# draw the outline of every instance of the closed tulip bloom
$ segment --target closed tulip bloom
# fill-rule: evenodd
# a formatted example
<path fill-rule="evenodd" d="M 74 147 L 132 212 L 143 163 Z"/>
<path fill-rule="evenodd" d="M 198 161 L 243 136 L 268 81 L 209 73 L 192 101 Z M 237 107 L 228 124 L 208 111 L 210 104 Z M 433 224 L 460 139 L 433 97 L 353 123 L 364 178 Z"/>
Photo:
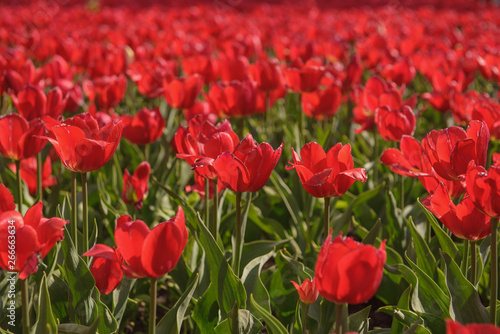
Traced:
<path fill-rule="evenodd" d="M 0 154 L 9 159 L 18 160 L 25 159 L 35 155 L 43 149 L 47 142 L 47 140 L 38 137 L 46 135 L 46 130 L 42 122 L 38 118 L 29 122 L 21 115 L 12 113 L 6 115 L 0 116 Z"/>
<path fill-rule="evenodd" d="M 212 110 L 216 112 L 220 115 L 224 115 L 228 117 L 244 117 L 252 115 L 256 113 L 257 93 L 256 83 L 247 78 L 241 81 L 219 82 L 212 85 L 209 90 L 208 95 L 205 96 L 208 102 L 211 104 Z"/>
<path fill-rule="evenodd" d="M 16 94 L 11 94 L 12 101 L 19 113 L 28 120 L 32 120 L 38 118 L 48 115 L 56 118 L 62 114 L 66 105 L 67 97 L 64 97 L 62 90 L 58 87 L 51 89 L 46 95 L 40 87 L 28 84 Z"/>
<path fill-rule="evenodd" d="M 466 175 L 466 183 L 467 191 L 471 199 L 477 208 L 489 216 L 496 218 L 500 217 L 500 167 L 492 166 L 487 170 L 482 166 L 478 166 L 471 162 Z"/>
<path fill-rule="evenodd" d="M 317 299 L 319 295 L 319 292 L 314 281 L 314 280 L 307 279 L 303 281 L 302 286 L 297 283 L 293 281 L 291 281 L 295 288 L 296 288 L 299 295 L 300 300 L 305 304 L 310 304 L 314 303 Z"/>
<path fill-rule="evenodd" d="M 113 155 L 117 147 L 121 137 L 123 127 L 122 122 L 115 123 L 110 121 L 105 127 L 100 128 L 96 119 L 89 114 L 82 114 L 68 119 L 61 123 L 49 118 L 44 118 L 45 125 L 52 134 L 52 137 L 44 137 L 51 142 L 64 166 L 69 170 L 75 172 L 89 172 L 99 169 L 107 163 Z"/>
<path fill-rule="evenodd" d="M 90 270 L 95 280 L 96 286 L 101 294 L 108 294 L 116 288 L 123 278 L 123 272 L 122 268 L 123 264 L 123 259 L 118 250 L 103 244 L 97 244 L 84 254 L 82 256 L 92 256 L 93 258 L 90 266 Z"/>
<path fill-rule="evenodd" d="M 14 197 L 12 194 L 6 186 L 2 184 L 0 184 L 0 213 L 7 211 L 14 211 L 16 206 Z"/>
<path fill-rule="evenodd" d="M 463 325 L 450 319 L 447 319 L 446 324 L 446 334 L 500 334 L 500 328 L 492 324 L 471 324 Z"/>
<path fill-rule="evenodd" d="M 367 301 L 374 296 L 380 285 L 383 274 L 383 268 L 386 260 L 385 241 L 377 248 L 354 241 L 351 237 L 343 238 L 341 234 L 332 240 L 331 233 L 326 239 L 320 251 L 316 265 L 315 272 L 315 282 L 320 294 L 326 299 L 332 302 L 339 303 L 359 304 Z"/>
<path fill-rule="evenodd" d="M 5 270 L 10 271 L 19 272 L 19 278 L 23 280 L 38 270 L 39 258 L 43 259 L 57 242 L 64 238 L 64 225 L 68 222 L 60 218 L 42 218 L 42 212 L 43 206 L 42 202 L 38 202 L 27 211 L 24 217 L 18 211 L 7 211 L 0 214 L 0 267 Z M 9 257 L 9 239 L 15 229 L 15 258 Z M 14 268 L 11 267 L 12 263 L 8 261 L 14 261 Z"/>
<path fill-rule="evenodd" d="M 399 109 L 392 109 L 386 106 L 381 107 L 376 109 L 375 114 L 375 123 L 381 136 L 387 141 L 400 141 L 403 135 L 407 135 L 412 136 L 415 130 L 416 122 L 416 118 L 412 109 L 408 106 L 404 106 Z"/>
<path fill-rule="evenodd" d="M 177 263 L 186 245 L 188 237 L 188 232 L 185 225 L 185 219 L 183 210 L 180 206 L 176 216 L 165 222 L 160 223 L 151 230 L 143 221 L 139 220 L 132 221 L 132 217 L 125 215 L 118 218 L 117 224 L 114 235 L 117 246 L 126 264 L 124 271 L 127 276 L 136 278 L 149 277 L 153 277 L 157 278 L 162 276 L 173 269 Z"/>
<path fill-rule="evenodd" d="M 136 209 L 141 209 L 143 200 L 148 192 L 148 183 L 151 169 L 150 165 L 147 161 L 143 161 L 137 168 L 131 176 L 126 168 L 123 177 L 123 185 L 122 198 L 125 203 L 130 204 L 134 204 Z"/>
<path fill-rule="evenodd" d="M 118 105 L 124 97 L 126 92 L 127 82 L 125 76 L 121 74 L 120 76 L 114 75 L 99 77 L 91 81 L 87 80 L 83 82 L 83 90 L 91 102 L 95 102 L 98 109 L 108 112 L 112 108 Z"/>
<path fill-rule="evenodd" d="M 315 91 L 308 93 L 303 93 L 301 100 L 303 112 L 309 117 L 319 120 L 329 119 L 334 116 L 337 112 L 341 102 L 342 94 L 340 87 L 334 84 L 324 89 L 318 89 Z"/>
<path fill-rule="evenodd" d="M 320 83 L 321 79 L 325 73 L 325 68 L 315 60 L 311 59 L 304 64 L 300 58 L 298 58 L 292 62 L 290 66 L 283 68 L 286 85 L 294 92 L 300 93 L 313 91 L 317 89 Z"/>
<path fill-rule="evenodd" d="M 143 145 L 149 144 L 157 141 L 162 134 L 166 123 L 159 111 L 158 107 L 151 110 L 144 108 L 139 111 L 135 116 L 127 115 L 122 115 L 121 119 L 123 123 L 123 137 L 134 144 Z"/>
<path fill-rule="evenodd" d="M 222 153 L 215 159 L 206 158 L 195 161 L 192 167 L 196 169 L 210 165 L 216 170 L 218 176 L 223 184 L 228 188 L 238 193 L 245 192 L 255 192 L 261 189 L 267 182 L 281 155 L 283 143 L 275 150 L 267 143 L 258 144 L 249 133 L 248 134 L 236 147 L 233 152 L 227 151 Z"/>
<path fill-rule="evenodd" d="M 163 85 L 164 95 L 169 106 L 174 108 L 181 109 L 191 108 L 194 104 L 203 87 L 203 79 L 199 74 L 194 74 L 190 76 L 178 78 L 174 77 L 168 78 L 168 77 L 163 80 Z"/>
<path fill-rule="evenodd" d="M 422 200 L 422 204 L 430 211 L 458 238 L 476 241 L 484 238 L 491 233 L 491 218 L 483 213 L 476 209 L 470 197 L 466 195 L 457 205 L 452 201 L 444 184 L 440 183 L 433 193 Z"/>
<path fill-rule="evenodd" d="M 263 60 L 258 60 L 254 63 L 249 66 L 249 75 L 253 80 L 257 82 L 257 90 L 262 91 L 269 92 L 284 86 L 284 82 L 283 73 L 279 65 L 279 61 L 274 58 L 273 59 Z"/>
<path fill-rule="evenodd" d="M 37 192 L 37 160 L 34 156 L 26 159 L 21 160 L 20 167 L 20 175 L 22 180 L 27 184 L 29 192 L 33 197 Z M 52 175 L 52 165 L 51 160 L 49 155 L 43 164 L 42 169 L 42 189 L 49 187 L 57 183 L 55 176 Z M 8 164 L 9 168 L 16 174 L 16 168 L 15 164 Z"/>
<path fill-rule="evenodd" d="M 338 143 L 325 153 L 322 147 L 314 141 L 305 145 L 300 152 L 302 160 L 292 148 L 293 163 L 289 162 L 292 165 L 285 167 L 289 170 L 292 169 L 296 170 L 304 188 L 310 194 L 315 197 L 335 197 L 343 195 L 352 185 L 356 181 L 366 182 L 367 178 L 365 169 L 361 168 L 354 168 L 353 159 L 351 153 L 351 146 Z"/>
<path fill-rule="evenodd" d="M 240 80 L 244 80 L 248 73 L 249 62 L 247 58 L 243 55 L 232 55 L 223 53 L 218 56 L 220 57 L 218 60 L 221 79 L 224 81 Z"/>
<path fill-rule="evenodd" d="M 442 177 L 449 180 L 458 180 L 467 172 L 467 168 L 470 161 L 474 161 L 478 165 L 485 166 L 487 155 L 488 144 L 490 137 L 488 128 L 483 121 L 472 121 L 465 132 L 461 127 L 451 127 L 438 131 L 434 130 L 427 134 L 422 141 L 422 147 L 436 173 Z"/>

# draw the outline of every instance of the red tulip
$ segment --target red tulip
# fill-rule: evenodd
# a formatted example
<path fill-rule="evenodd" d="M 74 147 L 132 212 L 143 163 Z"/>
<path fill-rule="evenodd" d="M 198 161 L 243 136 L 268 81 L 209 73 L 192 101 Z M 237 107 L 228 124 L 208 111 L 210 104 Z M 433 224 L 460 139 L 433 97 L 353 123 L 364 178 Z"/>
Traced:
<path fill-rule="evenodd" d="M 195 184 L 191 185 L 187 185 L 185 188 L 185 192 L 188 193 L 193 191 L 198 193 L 201 196 L 202 200 L 205 196 L 205 177 L 204 177 L 198 173 L 195 169 L 194 174 L 194 176 Z M 217 186 L 218 193 L 219 195 L 222 190 L 226 189 L 226 188 L 219 178 L 218 180 L 217 178 Z M 214 193 L 213 192 L 213 182 L 209 182 L 209 199 L 213 198 Z"/>
<path fill-rule="evenodd" d="M 319 292 L 314 281 L 315 280 L 311 281 L 308 277 L 307 279 L 303 281 L 302 286 L 297 283 L 293 281 L 291 281 L 292 283 L 295 287 L 299 295 L 300 300 L 305 304 L 310 304 L 314 303 L 317 299 L 319 294 Z"/>
<path fill-rule="evenodd" d="M 400 141 L 403 135 L 407 135 L 412 136 L 415 130 L 416 122 L 416 117 L 412 110 L 409 106 L 404 106 L 399 109 L 392 109 L 386 106 L 383 106 L 375 110 L 375 123 L 381 136 L 387 141 Z"/>
<path fill-rule="evenodd" d="M 41 151 L 47 142 L 45 139 L 41 139 L 38 137 L 46 134 L 45 128 L 38 118 L 30 122 L 29 122 L 21 115 L 14 113 L 0 116 L 0 153 L 8 159 L 21 160 L 35 155 Z"/>
<path fill-rule="evenodd" d="M 445 185 L 441 182 L 433 193 L 422 200 L 422 204 L 438 218 L 453 234 L 459 238 L 475 241 L 485 238 L 491 233 L 491 218 L 477 210 L 470 197 L 466 195 L 457 205 L 451 200 Z"/>
<path fill-rule="evenodd" d="M 283 69 L 286 85 L 293 91 L 298 93 L 314 91 L 318 86 L 325 72 L 325 68 L 315 60 L 309 60 L 304 64 L 300 58 L 294 61 L 289 67 L 284 67 Z"/>
<path fill-rule="evenodd" d="M 237 55 L 221 54 L 218 61 L 220 72 L 221 79 L 224 81 L 240 80 L 244 80 L 247 75 L 249 65 L 249 61 L 245 56 L 241 55 Z"/>
<path fill-rule="evenodd" d="M 112 108 L 118 105 L 124 97 L 125 95 L 127 83 L 126 79 L 124 75 L 113 75 L 109 76 L 104 76 L 96 78 L 92 80 L 85 80 L 83 83 L 83 90 L 91 102 L 95 102 L 98 109 L 108 112 Z"/>
<path fill-rule="evenodd" d="M 235 148 L 233 152 L 227 151 L 223 152 L 215 158 L 203 158 L 196 161 L 191 166 L 196 169 L 208 166 L 212 167 L 223 184 L 228 188 L 236 192 L 255 192 L 261 189 L 267 182 L 282 153 L 282 143 L 276 151 L 267 143 L 258 144 L 250 134 L 247 135 Z"/>
<path fill-rule="evenodd" d="M 260 91 L 270 92 L 284 86 L 283 73 L 279 65 L 279 60 L 272 58 L 274 59 L 262 60 L 258 60 L 254 63 L 249 66 L 249 75 L 253 80 L 257 82 L 257 89 Z"/>
<path fill-rule="evenodd" d="M 466 131 L 458 127 L 451 127 L 438 131 L 434 130 L 427 134 L 422 141 L 422 147 L 436 173 L 442 177 L 449 180 L 459 180 L 467 171 L 467 167 L 470 161 L 474 161 L 478 165 L 485 166 L 487 155 L 488 144 L 490 137 L 488 128 L 484 122 L 480 121 L 472 121 Z"/>
<path fill-rule="evenodd" d="M 46 126 L 53 136 L 52 138 L 45 137 L 51 142 L 63 164 L 69 170 L 75 172 L 87 172 L 97 170 L 106 164 L 113 155 L 119 143 L 123 127 L 122 122 L 116 123 L 112 122 L 100 129 L 95 118 L 88 114 L 82 114 L 68 119 L 61 123 L 49 118 L 44 118 Z"/>
<path fill-rule="evenodd" d="M 474 324 L 462 325 L 458 322 L 456 322 L 450 319 L 446 319 L 446 334 L 500 334 L 500 328 L 494 325 L 490 324 Z"/>
<path fill-rule="evenodd" d="M 302 161 L 292 147 L 293 162 L 288 162 L 293 166 L 287 166 L 287 170 L 296 169 L 303 186 L 308 193 L 315 197 L 334 197 L 343 195 L 351 186 L 356 180 L 365 183 L 367 179 L 366 171 L 362 168 L 353 168 L 354 165 L 351 153 L 351 147 L 349 144 L 342 146 L 341 142 L 334 146 L 326 153 L 320 145 L 314 142 L 305 145 L 301 150 Z"/>
<path fill-rule="evenodd" d="M 34 156 L 26 159 L 21 160 L 20 165 L 20 175 L 23 181 L 27 184 L 29 192 L 33 197 L 37 192 L 37 160 Z M 48 155 L 43 164 L 42 169 L 42 189 L 49 187 L 57 183 L 56 178 L 52 174 L 52 165 L 50 157 Z M 16 174 L 16 168 L 15 164 L 8 164 L 9 168 Z"/>
<path fill-rule="evenodd" d="M 315 271 L 315 282 L 320 294 L 327 300 L 337 303 L 359 304 L 367 301 L 374 296 L 380 285 L 383 274 L 383 268 L 386 260 L 385 241 L 377 249 L 371 245 L 367 245 L 354 241 L 351 237 L 343 238 L 341 233 L 333 241 L 331 233 L 326 239 L 319 253 Z"/>
<path fill-rule="evenodd" d="M 209 56 L 203 55 L 197 55 L 184 58 L 182 60 L 181 66 L 186 75 L 200 74 L 203 78 L 205 84 L 207 84 L 215 81 L 218 76 L 219 70 L 218 66 L 218 62 L 213 58 Z"/>
<path fill-rule="evenodd" d="M 122 268 L 123 264 L 123 259 L 118 250 L 103 244 L 97 244 L 84 254 L 84 256 L 90 256 L 94 257 L 90 266 L 90 270 L 96 282 L 96 286 L 99 290 L 101 294 L 108 294 L 116 288 L 123 278 L 123 272 Z"/>
<path fill-rule="evenodd" d="M 123 177 L 123 185 L 122 198 L 125 203 L 129 204 L 133 203 L 136 209 L 141 209 L 143 200 L 148 191 L 148 184 L 151 166 L 147 161 L 143 161 L 137 168 L 131 176 L 126 168 Z"/>
<path fill-rule="evenodd" d="M 404 58 L 386 65 L 381 69 L 380 74 L 383 77 L 388 81 L 393 82 L 399 86 L 406 85 L 410 84 L 413 80 L 416 74 L 416 70 L 412 63 L 411 58 Z"/>
<path fill-rule="evenodd" d="M 191 119 L 198 115 L 201 115 L 202 119 L 211 123 L 213 124 L 217 123 L 218 115 L 211 110 L 210 104 L 206 101 L 197 101 L 191 108 L 183 110 L 185 120 L 189 122 Z"/>
<path fill-rule="evenodd" d="M 38 268 L 39 258 L 43 259 L 56 243 L 64 238 L 64 231 L 63 226 L 68 222 L 60 218 L 52 218 L 48 219 L 42 217 L 42 210 L 43 206 L 42 202 L 38 202 L 27 211 L 24 217 L 18 211 L 7 211 L 0 214 L 0 267 L 5 270 L 10 271 L 19 272 L 19 278 L 24 280 L 31 274 L 36 272 Z M 9 245 L 15 245 L 15 256 L 11 255 Z M 13 239 L 14 232 L 15 230 L 15 238 Z"/>
<path fill-rule="evenodd" d="M 487 170 L 482 166 L 478 166 L 473 162 L 471 161 L 468 168 L 465 180 L 466 182 L 467 191 L 472 201 L 477 208 L 489 216 L 497 218 L 500 217 L 500 167 L 492 166 Z"/>
<path fill-rule="evenodd" d="M 38 118 L 48 115 L 56 118 L 62 114 L 66 105 L 67 97 L 63 97 L 63 91 L 58 87 L 51 89 L 46 95 L 40 87 L 31 85 L 27 85 L 16 94 L 11 94 L 12 101 L 16 108 L 22 116 L 28 120 L 32 120 Z"/>
<path fill-rule="evenodd" d="M 228 117 L 244 117 L 252 115 L 256 113 L 257 91 L 255 82 L 247 78 L 243 81 L 219 82 L 216 83 L 211 86 L 208 93 L 209 94 L 204 96 L 211 105 L 213 111 L 217 112 L 221 115 L 225 115 Z"/>
<path fill-rule="evenodd" d="M 122 115 L 121 118 L 123 125 L 123 137 L 132 143 L 140 145 L 145 145 L 157 141 L 162 134 L 166 123 L 159 111 L 158 107 L 151 110 L 144 108 L 139 111 L 135 116 L 127 115 Z"/>
<path fill-rule="evenodd" d="M 163 93 L 169 106 L 174 108 L 181 109 L 191 108 L 194 104 L 203 87 L 203 80 L 201 76 L 197 74 L 190 75 L 192 76 L 177 78 L 173 77 L 163 79 Z"/>
<path fill-rule="evenodd" d="M 14 197 L 7 187 L 4 186 L 6 185 L 0 184 L 0 213 L 8 211 L 14 211 L 16 206 Z"/>
<path fill-rule="evenodd" d="M 333 84 L 324 89 L 318 89 L 309 93 L 303 93 L 301 101 L 303 111 L 308 117 L 312 117 L 317 120 L 329 119 L 335 115 L 341 103 L 342 92 L 339 86 Z"/>

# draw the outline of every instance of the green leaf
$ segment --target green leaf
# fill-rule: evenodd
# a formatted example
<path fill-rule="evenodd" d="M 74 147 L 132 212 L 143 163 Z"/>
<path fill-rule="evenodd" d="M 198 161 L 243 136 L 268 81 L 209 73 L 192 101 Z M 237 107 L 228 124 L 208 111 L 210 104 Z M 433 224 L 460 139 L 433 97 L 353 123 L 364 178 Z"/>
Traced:
<path fill-rule="evenodd" d="M 57 325 L 58 334 L 93 334 L 97 333 L 98 329 L 99 319 L 98 317 L 90 327 L 85 326 L 76 324 L 61 324 Z"/>
<path fill-rule="evenodd" d="M 255 334 L 260 333 L 263 326 L 261 322 L 257 319 L 247 310 L 238 310 L 238 320 L 239 318 L 238 324 L 239 324 L 237 333 L 242 334 Z M 226 319 L 219 324 L 215 329 L 215 334 L 223 334 L 232 333 L 231 328 L 229 322 L 230 318 Z"/>
<path fill-rule="evenodd" d="M 196 323 L 199 328 L 201 333 L 211 334 L 216 332 L 214 330 L 218 322 L 218 315 L 219 311 L 217 301 L 217 292 L 214 284 L 211 284 L 202 296 L 198 301 L 194 309 L 192 316 L 193 319 Z"/>
<path fill-rule="evenodd" d="M 38 308 L 37 319 L 34 328 L 34 333 L 37 334 L 53 333 L 57 333 L 57 324 L 53 315 L 51 306 L 50 297 L 47 286 L 46 277 L 44 273 L 40 285 L 39 293 Z"/>
<path fill-rule="evenodd" d="M 371 309 L 371 305 L 367 307 L 354 314 L 350 315 L 348 318 L 348 323 L 349 331 L 354 332 L 356 332 L 362 334 L 366 334 L 368 331 L 369 325 L 369 321 L 368 317 Z"/>
<path fill-rule="evenodd" d="M 489 319 L 489 312 L 482 304 L 476 289 L 473 286 L 463 275 L 460 269 L 456 263 L 448 254 L 442 252 L 442 257 L 445 264 L 445 275 L 451 301 L 450 308 L 450 313 L 451 317 L 462 324 L 475 323 L 487 323 Z"/>
<path fill-rule="evenodd" d="M 412 219 L 410 216 L 408 223 L 412 236 L 413 243 L 416 251 L 417 257 L 417 265 L 428 275 L 434 279 L 437 279 L 436 261 L 427 244 L 422 237 L 417 231 Z"/>
<path fill-rule="evenodd" d="M 412 291 L 412 286 L 410 285 L 403 293 L 400 298 L 397 305 L 397 308 L 393 309 L 393 313 L 388 315 L 393 316 L 393 320 L 391 326 L 391 334 L 398 334 L 402 332 L 403 330 L 403 323 L 396 318 L 394 314 L 394 312 L 395 312 L 401 309 L 404 310 L 409 310 L 410 299 L 411 289 Z"/>
<path fill-rule="evenodd" d="M 300 212 L 299 207 L 293 194 L 293 193 L 283 180 L 279 174 L 274 170 L 271 175 L 270 179 L 274 186 L 276 190 L 279 194 L 283 202 L 288 210 L 295 225 L 298 226 L 302 220 L 302 216 Z"/>
<path fill-rule="evenodd" d="M 254 309 L 258 316 L 262 318 L 266 324 L 266 327 L 270 334 L 288 334 L 286 329 L 281 322 L 280 322 L 268 311 L 259 305 L 254 299 L 252 293 L 250 296 L 250 304 Z"/>
<path fill-rule="evenodd" d="M 440 226 L 435 217 L 426 207 L 422 205 L 421 201 L 417 198 L 417 202 L 424 212 L 436 236 L 443 251 L 451 255 L 453 259 L 457 262 L 461 262 L 462 256 L 452 239 L 449 236 Z"/>
<path fill-rule="evenodd" d="M 243 247 L 241 262 L 241 267 L 243 268 L 247 266 L 249 262 L 256 258 L 267 254 L 275 249 L 275 248 L 288 242 L 291 239 L 283 239 L 285 240 L 274 241 L 264 240 L 260 240 L 247 243 L 244 244 Z"/>
<path fill-rule="evenodd" d="M 368 244 L 373 245 L 375 242 L 380 232 L 381 228 L 381 219 L 379 218 L 374 225 L 368 234 L 362 241 L 363 244 Z"/>
<path fill-rule="evenodd" d="M 259 257 L 254 258 L 243 270 L 242 279 L 244 285 L 247 293 L 247 295 L 251 294 L 255 296 L 256 301 L 264 308 L 269 311 L 271 311 L 270 306 L 270 297 L 268 292 L 260 277 L 261 272 L 264 265 L 275 253 L 272 251 L 267 254 Z M 249 309 L 251 312 L 252 310 L 250 307 Z"/>
<path fill-rule="evenodd" d="M 197 285 L 199 281 L 199 275 L 195 274 L 193 278 L 191 283 L 180 297 L 176 303 L 169 311 L 167 314 L 165 314 L 156 327 L 157 333 L 180 333 L 184 316 L 189 305 L 194 292 Z"/>
<path fill-rule="evenodd" d="M 137 280 L 129 278 L 126 276 L 124 276 L 117 289 L 113 290 L 113 305 L 114 303 L 113 315 L 117 323 L 117 327 L 119 327 L 121 321 L 126 308 L 126 307 L 130 292 L 132 289 L 136 281 Z"/>

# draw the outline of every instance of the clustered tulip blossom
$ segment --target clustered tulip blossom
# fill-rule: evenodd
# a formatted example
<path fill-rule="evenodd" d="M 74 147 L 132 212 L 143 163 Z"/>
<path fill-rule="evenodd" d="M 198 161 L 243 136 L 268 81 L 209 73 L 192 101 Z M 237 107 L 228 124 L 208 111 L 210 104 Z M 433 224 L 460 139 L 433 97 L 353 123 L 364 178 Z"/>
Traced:
<path fill-rule="evenodd" d="M 0 154 L 9 159 L 18 160 L 25 159 L 35 155 L 41 151 L 47 143 L 47 139 L 41 139 L 40 136 L 46 135 L 46 130 L 40 119 L 35 119 L 29 122 L 22 116 L 18 114 L 11 113 L 6 115 L 0 116 Z"/>
<path fill-rule="evenodd" d="M 166 123 L 159 111 L 159 108 L 155 108 L 151 110 L 143 107 L 135 116 L 127 115 L 122 115 L 120 118 L 123 124 L 123 137 L 132 143 L 140 145 L 145 145 L 157 141 L 162 134 Z"/>
<path fill-rule="evenodd" d="M 143 205 L 143 201 L 149 189 L 148 184 L 151 166 L 147 161 L 143 161 L 135 170 L 131 176 L 126 168 L 123 177 L 123 185 L 122 198 L 125 203 L 129 204 L 133 204 L 136 209 L 140 209 Z"/>

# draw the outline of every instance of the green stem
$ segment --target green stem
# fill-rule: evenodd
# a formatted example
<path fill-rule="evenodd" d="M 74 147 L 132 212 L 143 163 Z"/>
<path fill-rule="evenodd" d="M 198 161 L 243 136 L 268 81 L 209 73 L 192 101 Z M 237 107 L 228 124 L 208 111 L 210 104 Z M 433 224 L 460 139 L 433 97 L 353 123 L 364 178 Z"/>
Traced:
<path fill-rule="evenodd" d="M 26 279 L 22 280 L 21 281 L 21 288 L 22 310 L 22 325 L 23 333 L 30 333 L 30 327 L 29 306 L 29 275 Z"/>
<path fill-rule="evenodd" d="M 491 264 L 490 285 L 491 283 L 490 292 L 491 290 L 490 299 L 490 323 L 496 325 L 497 294 L 498 274 L 497 234 L 498 223 L 498 219 L 492 219 L 491 226 Z"/>
<path fill-rule="evenodd" d="M 463 256 L 461 266 L 462 275 L 463 274 L 466 278 L 467 276 L 468 263 L 469 249 L 469 240 L 465 239 L 464 241 L 463 250 Z"/>
<path fill-rule="evenodd" d="M 313 198 L 312 196 L 305 200 L 306 207 L 305 210 L 305 226 L 306 224 L 305 234 L 306 244 L 305 253 L 308 254 L 311 252 L 311 239 L 310 222 L 309 213 L 311 205 L 311 201 L 309 201 Z"/>
<path fill-rule="evenodd" d="M 477 265 L 476 264 L 476 241 L 470 241 L 471 253 L 471 265 L 470 280 L 471 284 L 475 286 L 476 282 L 476 269 Z"/>
<path fill-rule="evenodd" d="M 77 185 L 76 172 L 72 172 L 71 175 L 71 202 L 72 200 L 71 207 L 71 229 L 72 237 L 75 247 L 75 249 L 78 249 L 78 244 L 77 211 L 77 200 L 76 196 L 77 190 Z"/>
<path fill-rule="evenodd" d="M 377 165 L 378 167 L 379 153 L 379 146 L 378 133 L 374 131 L 373 133 L 374 135 L 374 146 L 373 151 L 374 155 L 373 160 L 375 162 L 374 169 L 374 184 L 378 184 L 378 170 Z"/>
<path fill-rule="evenodd" d="M 149 161 L 149 146 L 150 145 L 147 144 L 143 145 L 143 151 L 144 159 L 145 161 Z"/>
<path fill-rule="evenodd" d="M 205 224 L 208 228 L 210 225 L 209 226 L 210 216 L 209 198 L 210 186 L 210 179 L 206 178 L 205 179 L 205 186 L 204 184 L 205 192 L 204 204 L 205 208 Z"/>
<path fill-rule="evenodd" d="M 308 310 L 310 305 L 302 302 L 302 330 L 303 334 L 306 334 L 307 332 L 307 326 L 306 326 Z"/>
<path fill-rule="evenodd" d="M 404 186 L 405 176 L 401 175 L 399 176 L 400 180 L 400 186 L 399 184 L 400 190 L 400 203 L 401 213 L 402 217 L 404 217 L 405 199 Z"/>
<path fill-rule="evenodd" d="M 89 240 L 88 217 L 88 203 L 87 180 L 87 174 L 88 173 L 85 172 L 81 173 L 82 189 L 82 193 L 83 215 L 83 250 L 82 254 L 88 251 L 89 247 Z M 88 258 L 85 259 L 88 260 Z"/>
<path fill-rule="evenodd" d="M 328 236 L 329 230 L 329 214 L 330 208 L 329 210 L 330 204 L 330 197 L 325 197 L 324 200 L 325 200 L 324 215 L 324 239 L 325 241 Z"/>
<path fill-rule="evenodd" d="M 213 216 L 211 221 L 210 222 L 210 231 L 212 234 L 215 240 L 217 240 L 216 234 L 217 236 L 218 222 L 218 181 L 219 180 L 215 179 L 211 182 L 213 182 Z"/>
<path fill-rule="evenodd" d="M 43 167 L 42 158 L 42 154 L 40 151 L 37 155 L 37 186 L 38 200 L 41 201 L 42 201 L 43 192 L 42 187 L 42 175 Z"/>
<path fill-rule="evenodd" d="M 153 277 L 151 278 L 150 279 L 150 300 L 149 321 L 149 334 L 155 334 L 156 318 L 157 293 L 157 279 Z"/>
<path fill-rule="evenodd" d="M 18 212 L 21 213 L 22 216 L 23 212 L 23 200 L 22 183 L 21 176 L 20 163 L 21 161 L 20 160 L 16 160 L 15 162 L 16 168 L 16 176 L 17 184 L 18 198 L 17 196 L 18 204 Z"/>
<path fill-rule="evenodd" d="M 241 199 L 242 193 L 236 192 L 236 213 L 235 236 L 235 248 L 233 251 L 233 265 L 232 263 L 234 273 L 239 277 L 239 271 L 241 254 L 242 232 L 241 209 Z"/>
<path fill-rule="evenodd" d="M 240 117 L 239 119 L 238 130 L 238 135 L 241 141 L 243 138 L 244 128 L 245 124 L 244 123 L 245 119 L 244 117 Z"/>
<path fill-rule="evenodd" d="M 343 330 L 342 326 L 343 320 L 343 304 L 335 303 L 335 334 L 343 334 Z"/>

